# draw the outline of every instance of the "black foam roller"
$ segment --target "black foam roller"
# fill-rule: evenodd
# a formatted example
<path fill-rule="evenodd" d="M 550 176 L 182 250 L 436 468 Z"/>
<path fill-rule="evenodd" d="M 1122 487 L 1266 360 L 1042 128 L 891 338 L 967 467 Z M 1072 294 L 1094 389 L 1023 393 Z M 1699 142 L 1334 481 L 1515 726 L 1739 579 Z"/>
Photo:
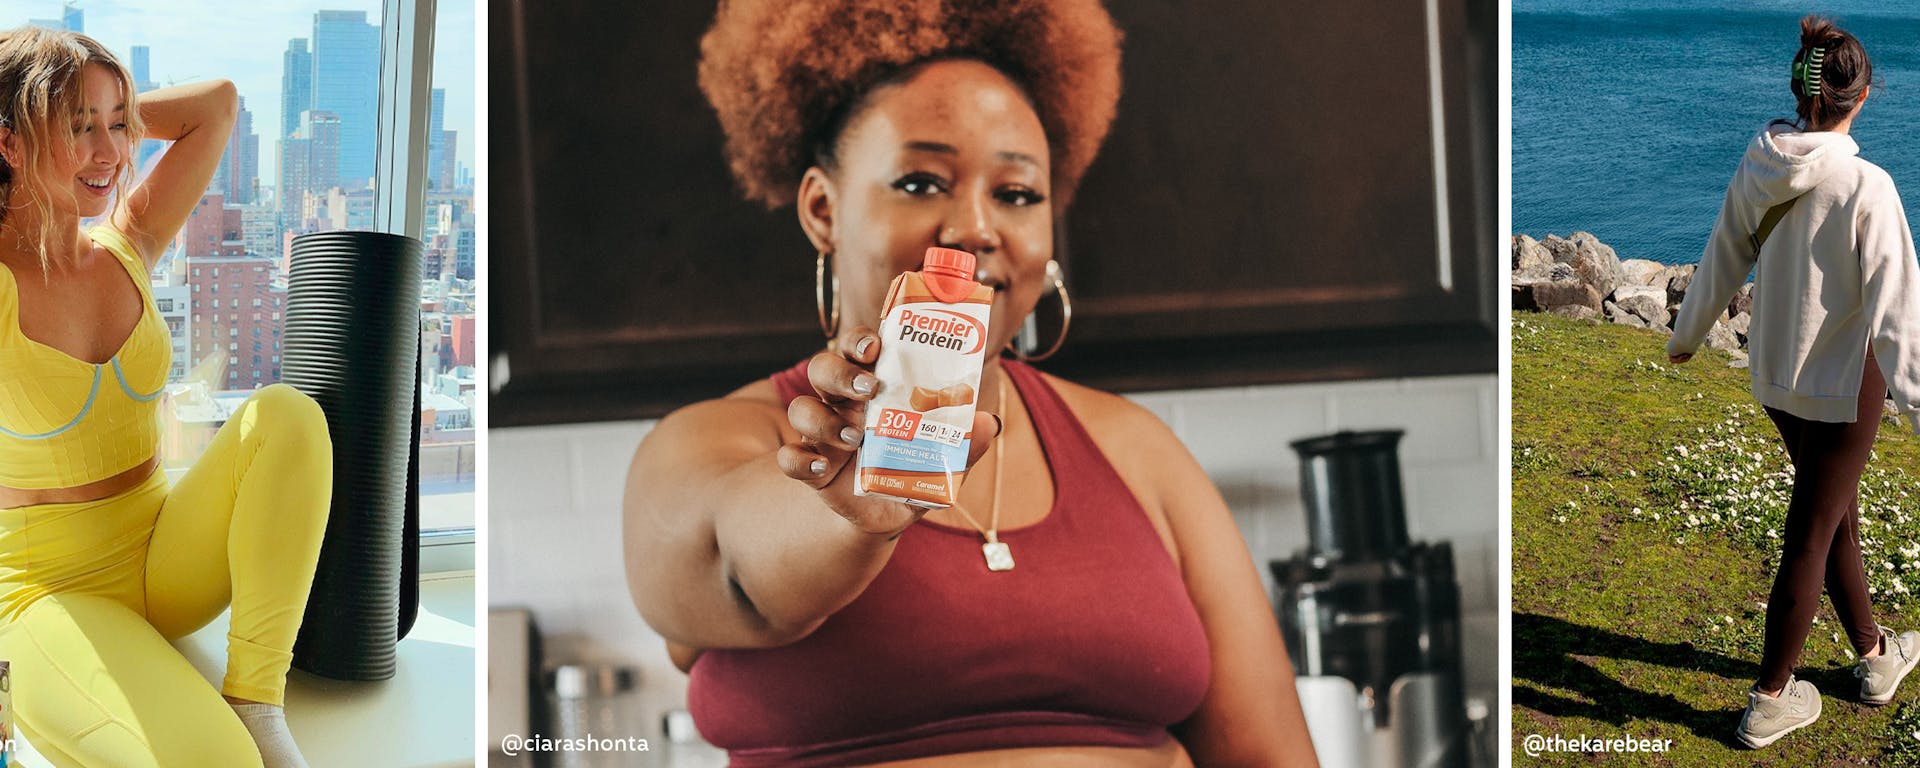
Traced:
<path fill-rule="evenodd" d="M 420 317 L 423 247 L 418 240 L 385 233 L 346 231 L 301 235 L 292 241 L 284 335 L 282 380 L 314 398 L 324 411 L 333 445 L 334 477 L 330 517 L 306 611 L 294 649 L 293 666 L 320 676 L 345 680 L 380 680 L 395 675 L 397 642 L 416 611 L 417 587 L 403 583 L 415 576 L 407 561 L 417 557 L 417 457 Z"/>

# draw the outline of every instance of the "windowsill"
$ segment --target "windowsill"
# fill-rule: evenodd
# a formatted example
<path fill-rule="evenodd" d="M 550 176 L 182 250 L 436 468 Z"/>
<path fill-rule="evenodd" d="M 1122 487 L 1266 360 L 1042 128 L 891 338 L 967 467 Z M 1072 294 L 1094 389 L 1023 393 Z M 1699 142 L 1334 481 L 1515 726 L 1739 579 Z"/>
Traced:
<path fill-rule="evenodd" d="M 431 768 L 472 765 L 474 752 L 473 703 L 476 699 L 474 675 L 476 637 L 474 575 L 470 572 L 425 575 L 421 583 L 421 610 L 411 633 L 397 645 L 397 674 L 387 681 L 347 682 L 326 679 L 296 670 L 290 673 L 287 695 L 287 716 L 290 728 L 308 763 L 315 766 L 353 765 L 374 768 Z M 225 613 L 208 626 L 174 644 L 213 686 L 217 686 L 224 672 L 228 617 Z M 19 737 L 16 765 L 37 767 L 50 764 Z"/>
<path fill-rule="evenodd" d="M 471 529 L 475 527 L 475 515 L 478 508 L 476 494 L 471 488 L 472 484 L 470 480 L 462 491 L 437 492 L 431 487 L 420 495 L 420 526 L 422 531 L 431 531 L 441 529 Z"/>

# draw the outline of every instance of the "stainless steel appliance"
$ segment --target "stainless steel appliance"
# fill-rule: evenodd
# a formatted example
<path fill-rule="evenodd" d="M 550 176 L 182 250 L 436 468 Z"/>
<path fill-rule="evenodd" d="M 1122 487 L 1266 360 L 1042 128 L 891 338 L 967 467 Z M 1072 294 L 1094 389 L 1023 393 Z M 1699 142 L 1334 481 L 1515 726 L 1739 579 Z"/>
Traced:
<path fill-rule="evenodd" d="M 1291 442 L 1300 459 L 1302 489 L 1309 528 L 1309 547 L 1290 558 L 1269 563 L 1277 584 L 1276 609 L 1295 669 L 1303 704 L 1322 764 L 1414 768 L 1463 768 L 1468 762 L 1468 739 L 1462 690 L 1459 638 L 1460 605 L 1451 548 L 1446 542 L 1409 542 L 1397 450 L 1402 430 L 1335 433 Z"/>

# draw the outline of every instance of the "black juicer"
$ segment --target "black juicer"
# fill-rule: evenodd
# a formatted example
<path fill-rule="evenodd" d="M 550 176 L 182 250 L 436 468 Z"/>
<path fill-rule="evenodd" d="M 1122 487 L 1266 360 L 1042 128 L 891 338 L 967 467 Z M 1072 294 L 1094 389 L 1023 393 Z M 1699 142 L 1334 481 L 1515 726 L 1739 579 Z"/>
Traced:
<path fill-rule="evenodd" d="M 1309 547 L 1292 558 L 1269 563 L 1276 582 L 1276 609 L 1322 758 L 1329 765 L 1428 766 L 1456 768 L 1467 764 L 1467 734 L 1460 673 L 1459 595 L 1449 543 L 1409 543 L 1397 452 L 1402 430 L 1345 432 L 1291 442 L 1300 459 L 1301 485 L 1309 531 Z M 1354 710 L 1342 711 L 1351 695 Z"/>

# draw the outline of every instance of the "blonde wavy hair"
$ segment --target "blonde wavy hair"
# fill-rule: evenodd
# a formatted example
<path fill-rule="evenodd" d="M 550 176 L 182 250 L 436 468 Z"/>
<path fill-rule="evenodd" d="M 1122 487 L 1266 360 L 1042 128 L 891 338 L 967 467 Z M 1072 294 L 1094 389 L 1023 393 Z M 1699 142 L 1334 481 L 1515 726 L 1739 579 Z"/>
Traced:
<path fill-rule="evenodd" d="M 131 73 L 106 47 L 90 37 L 66 31 L 27 26 L 0 31 L 0 126 L 10 130 L 20 150 L 21 168 L 0 159 L 0 228 L 11 218 L 16 188 L 39 214 L 39 231 L 25 234 L 45 269 L 51 260 L 46 245 L 55 235 L 51 192 L 43 184 L 57 158 L 73 155 L 77 147 L 70 120 L 86 111 L 82 76 L 87 65 L 102 65 L 119 79 L 126 112 L 130 152 L 137 147 L 143 135 Z M 115 201 L 130 187 L 135 166 L 131 155 L 111 182 Z"/>

